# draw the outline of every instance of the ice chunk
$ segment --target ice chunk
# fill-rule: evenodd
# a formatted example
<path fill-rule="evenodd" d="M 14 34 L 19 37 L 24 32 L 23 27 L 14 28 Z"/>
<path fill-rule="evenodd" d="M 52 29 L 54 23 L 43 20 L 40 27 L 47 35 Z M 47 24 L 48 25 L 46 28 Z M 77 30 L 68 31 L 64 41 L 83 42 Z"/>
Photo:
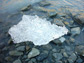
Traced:
<path fill-rule="evenodd" d="M 14 43 L 18 43 L 28 41 L 30 41 L 34 43 L 34 45 L 43 45 L 47 44 L 51 41 L 60 37 L 66 34 L 67 34 L 68 30 L 65 26 L 61 27 L 62 26 L 58 26 L 54 24 L 52 24 L 48 21 L 46 19 L 42 19 L 37 16 L 38 15 L 33 16 L 27 15 L 23 15 L 22 20 L 16 25 L 15 25 L 9 29 L 9 32 L 8 32 L 11 36 L 14 42 Z"/>

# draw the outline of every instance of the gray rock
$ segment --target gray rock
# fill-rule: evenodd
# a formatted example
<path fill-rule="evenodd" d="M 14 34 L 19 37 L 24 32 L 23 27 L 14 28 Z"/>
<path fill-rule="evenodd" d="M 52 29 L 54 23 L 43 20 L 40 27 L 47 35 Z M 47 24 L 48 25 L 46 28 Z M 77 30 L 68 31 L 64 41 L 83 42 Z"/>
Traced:
<path fill-rule="evenodd" d="M 53 23 L 59 26 L 64 26 L 63 22 L 61 21 L 63 20 L 58 19 L 54 19 L 54 22 Z"/>
<path fill-rule="evenodd" d="M 34 58 L 29 61 L 27 62 L 30 63 L 37 63 L 35 58 Z"/>
<path fill-rule="evenodd" d="M 84 56 L 84 45 L 78 45 L 80 46 L 76 46 L 75 51 L 80 55 Z"/>
<path fill-rule="evenodd" d="M 20 51 L 12 50 L 14 51 L 10 51 L 9 54 L 9 55 L 14 56 L 19 56 L 23 55 L 23 52 L 18 52 Z"/>
<path fill-rule="evenodd" d="M 47 51 L 40 54 L 40 55 L 35 58 L 39 61 L 42 61 L 48 57 L 48 52 Z"/>
<path fill-rule="evenodd" d="M 47 50 L 53 49 L 51 48 L 53 47 L 49 44 L 45 44 L 47 45 L 43 45 L 42 47 Z"/>
<path fill-rule="evenodd" d="M 28 7 L 24 7 L 20 10 L 22 11 L 26 11 L 30 9 L 31 7 L 31 5 L 26 6 Z"/>
<path fill-rule="evenodd" d="M 50 5 L 50 3 L 46 1 L 42 1 L 41 3 L 40 1 L 40 6 L 46 6 Z"/>
<path fill-rule="evenodd" d="M 4 58 L 6 59 L 4 60 L 9 61 L 13 61 L 13 58 L 9 56 Z"/>
<path fill-rule="evenodd" d="M 77 58 L 76 63 L 82 63 L 83 61 L 79 56 L 78 59 Z"/>
<path fill-rule="evenodd" d="M 68 62 L 70 63 L 74 63 L 72 59 L 68 59 Z"/>
<path fill-rule="evenodd" d="M 0 49 L 2 49 L 5 45 L 2 41 L 0 44 Z"/>
<path fill-rule="evenodd" d="M 51 12 L 48 12 L 48 16 L 51 17 L 53 17 L 57 15 L 57 12 L 55 11 Z"/>
<path fill-rule="evenodd" d="M 53 52 L 57 52 L 57 50 L 56 49 L 52 49 Z"/>
<path fill-rule="evenodd" d="M 13 62 L 14 63 L 22 63 L 20 59 L 18 59 Z"/>
<path fill-rule="evenodd" d="M 72 53 L 70 57 L 69 55 L 69 59 L 70 59 L 74 62 L 77 58 L 76 54 L 74 53 Z"/>
<path fill-rule="evenodd" d="M 61 60 L 63 57 L 61 53 L 53 53 L 53 57 L 54 57 L 56 61 Z"/>
<path fill-rule="evenodd" d="M 59 39 L 61 42 L 62 44 L 66 39 L 63 37 L 59 38 Z"/>
<path fill-rule="evenodd" d="M 72 36 L 74 36 L 80 34 L 80 27 L 74 27 L 76 28 L 71 28 L 71 32 Z"/>
<path fill-rule="evenodd" d="M 34 48 L 33 47 L 30 53 L 29 51 L 28 58 L 31 58 L 36 56 L 40 54 L 40 51 L 38 49 Z"/>
<path fill-rule="evenodd" d="M 18 51 L 25 51 L 25 46 L 20 46 L 15 49 Z"/>
<path fill-rule="evenodd" d="M 66 57 L 68 57 L 68 54 L 65 52 L 63 52 L 63 56 Z"/>
<path fill-rule="evenodd" d="M 84 25 L 84 13 L 80 13 L 74 17 L 75 20 L 78 24 L 83 25 Z"/>

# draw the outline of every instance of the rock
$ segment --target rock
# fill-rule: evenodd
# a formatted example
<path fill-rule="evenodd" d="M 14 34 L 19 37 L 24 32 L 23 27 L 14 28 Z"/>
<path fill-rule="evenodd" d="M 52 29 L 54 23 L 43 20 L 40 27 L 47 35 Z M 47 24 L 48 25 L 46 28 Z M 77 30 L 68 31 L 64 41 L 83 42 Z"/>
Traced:
<path fill-rule="evenodd" d="M 75 39 L 71 37 L 70 38 L 70 42 L 73 42 L 71 43 L 75 42 Z"/>
<path fill-rule="evenodd" d="M 18 51 L 25 51 L 25 46 L 20 46 L 15 49 Z"/>
<path fill-rule="evenodd" d="M 30 63 L 37 63 L 35 58 L 34 58 L 29 61 L 27 62 Z"/>
<path fill-rule="evenodd" d="M 19 56 L 23 55 L 23 52 L 18 52 L 20 51 L 12 50 L 14 51 L 10 51 L 9 54 L 9 55 L 14 56 Z"/>
<path fill-rule="evenodd" d="M 84 45 L 80 45 L 75 47 L 75 51 L 80 55 L 84 56 Z"/>
<path fill-rule="evenodd" d="M 51 11 L 53 12 L 48 12 L 48 16 L 51 17 L 53 17 L 57 15 L 57 12 L 55 11 Z"/>
<path fill-rule="evenodd" d="M 38 49 L 34 48 L 33 47 L 30 53 L 29 51 L 28 58 L 31 58 L 36 56 L 40 54 L 40 51 Z"/>
<path fill-rule="evenodd" d="M 18 59 L 13 62 L 14 63 L 22 63 L 20 59 Z"/>
<path fill-rule="evenodd" d="M 28 46 L 26 46 L 26 51 L 29 51 L 30 49 L 30 47 Z"/>
<path fill-rule="evenodd" d="M 9 38 L 8 44 L 12 44 L 13 43 L 11 38 L 10 40 Z"/>
<path fill-rule="evenodd" d="M 76 63 L 82 63 L 83 61 L 79 56 L 78 59 L 77 58 Z"/>
<path fill-rule="evenodd" d="M 38 56 L 35 58 L 39 61 L 42 61 L 48 57 L 48 53 L 44 52 L 46 53 L 42 53 Z"/>
<path fill-rule="evenodd" d="M 54 57 L 56 61 L 61 60 L 63 57 L 61 53 L 53 53 L 53 57 Z"/>
<path fill-rule="evenodd" d="M 31 5 L 26 6 L 28 7 L 24 7 L 20 10 L 22 11 L 26 11 L 30 9 L 31 7 Z"/>
<path fill-rule="evenodd" d="M 39 3 L 41 7 L 42 6 L 46 6 L 50 5 L 50 3 L 46 1 L 43 1 Z"/>
<path fill-rule="evenodd" d="M 5 45 L 2 41 L 0 44 L 0 49 L 2 49 Z"/>
<path fill-rule="evenodd" d="M 64 26 L 63 22 L 61 21 L 63 20 L 58 19 L 54 19 L 54 22 L 53 23 L 59 26 Z"/>
<path fill-rule="evenodd" d="M 56 53 L 58 51 L 56 49 L 52 49 L 52 51 Z"/>
<path fill-rule="evenodd" d="M 62 44 L 66 39 L 63 37 L 59 38 L 59 39 L 61 42 Z"/>
<path fill-rule="evenodd" d="M 8 56 L 9 57 L 5 57 L 5 60 L 9 62 L 9 61 L 13 61 L 12 57 Z"/>
<path fill-rule="evenodd" d="M 75 53 L 71 53 L 73 54 L 70 56 L 69 55 L 69 59 L 71 59 L 74 63 L 75 61 L 77 58 L 77 57 Z"/>
<path fill-rule="evenodd" d="M 68 58 L 68 54 L 65 52 L 63 52 L 63 56 Z"/>
<path fill-rule="evenodd" d="M 47 45 L 43 45 L 42 47 L 47 50 L 51 50 L 52 48 L 53 47 L 49 44 L 45 44 Z"/>
<path fill-rule="evenodd" d="M 74 63 L 72 59 L 68 59 L 68 63 Z"/>
<path fill-rule="evenodd" d="M 78 24 L 83 25 L 84 25 L 84 13 L 80 13 L 74 17 L 74 19 Z"/>
<path fill-rule="evenodd" d="M 71 32 L 72 36 L 74 36 L 80 34 L 80 27 L 74 27 L 76 28 L 71 28 Z"/>

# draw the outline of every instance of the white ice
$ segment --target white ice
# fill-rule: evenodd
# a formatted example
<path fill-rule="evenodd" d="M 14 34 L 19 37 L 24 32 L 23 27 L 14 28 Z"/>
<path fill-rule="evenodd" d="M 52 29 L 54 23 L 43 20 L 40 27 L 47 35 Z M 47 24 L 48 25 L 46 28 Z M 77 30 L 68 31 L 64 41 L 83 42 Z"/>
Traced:
<path fill-rule="evenodd" d="M 39 18 L 37 15 L 33 16 L 27 15 L 23 15 L 22 20 L 16 25 L 15 25 L 10 28 L 8 33 L 11 35 L 11 39 L 12 38 L 14 43 L 19 43 L 23 42 L 30 41 L 34 43 L 34 45 L 43 45 L 47 44 L 51 41 L 60 37 L 66 34 L 67 34 L 68 30 L 65 26 L 61 27 L 62 26 L 58 26 L 54 24 L 51 24 L 51 22 L 46 20 L 46 19 Z"/>

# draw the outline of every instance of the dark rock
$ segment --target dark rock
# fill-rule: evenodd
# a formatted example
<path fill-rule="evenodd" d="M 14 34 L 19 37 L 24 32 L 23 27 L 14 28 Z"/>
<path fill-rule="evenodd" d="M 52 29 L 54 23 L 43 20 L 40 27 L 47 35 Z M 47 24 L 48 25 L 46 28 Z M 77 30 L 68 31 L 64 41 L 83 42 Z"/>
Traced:
<path fill-rule="evenodd" d="M 38 49 L 34 48 L 31 48 L 33 49 L 29 52 L 28 57 L 29 58 L 35 57 L 36 56 L 40 54 L 40 51 Z"/>
<path fill-rule="evenodd" d="M 71 32 L 72 36 L 74 36 L 80 34 L 80 27 L 74 27 L 76 28 L 71 28 Z"/>
<path fill-rule="evenodd" d="M 15 49 L 18 51 L 25 51 L 25 46 L 20 46 Z"/>
<path fill-rule="evenodd" d="M 5 45 L 2 41 L 0 44 L 0 49 L 2 49 Z"/>
<path fill-rule="evenodd" d="M 49 44 L 45 44 L 47 45 L 43 45 L 42 48 L 44 48 L 46 50 L 51 50 L 52 48 L 53 47 Z"/>
<path fill-rule="evenodd" d="M 80 46 L 76 46 L 75 51 L 80 55 L 84 56 L 84 45 L 78 45 Z"/>
<path fill-rule="evenodd" d="M 57 12 L 55 11 L 50 11 L 52 12 L 48 12 L 48 16 L 51 17 L 53 17 L 57 15 Z"/>
<path fill-rule="evenodd" d="M 75 20 L 78 24 L 83 25 L 84 25 L 84 13 L 80 13 L 74 17 Z"/>
<path fill-rule="evenodd" d="M 10 51 L 9 54 L 9 55 L 14 56 L 19 56 L 23 55 L 23 52 L 18 52 L 20 51 L 12 50 L 14 51 Z"/>
<path fill-rule="evenodd" d="M 72 59 L 68 59 L 68 63 L 74 63 Z"/>
<path fill-rule="evenodd" d="M 61 60 L 63 57 L 61 53 L 53 53 L 53 57 L 54 57 L 56 61 Z"/>
<path fill-rule="evenodd" d="M 84 61 L 79 57 L 76 61 L 76 63 L 82 63 Z"/>
<path fill-rule="evenodd" d="M 13 43 L 12 39 L 9 39 L 8 43 L 9 45 Z"/>
<path fill-rule="evenodd" d="M 39 61 L 42 61 L 48 57 L 48 52 L 47 51 L 43 53 L 42 53 L 38 56 L 35 58 Z"/>
<path fill-rule="evenodd" d="M 28 46 L 26 46 L 26 51 L 30 50 L 30 47 Z"/>
<path fill-rule="evenodd" d="M 9 56 L 4 58 L 6 59 L 5 60 L 9 62 L 9 61 L 13 61 L 13 58 Z"/>
<path fill-rule="evenodd" d="M 20 59 L 18 59 L 13 62 L 14 63 L 22 63 Z"/>

